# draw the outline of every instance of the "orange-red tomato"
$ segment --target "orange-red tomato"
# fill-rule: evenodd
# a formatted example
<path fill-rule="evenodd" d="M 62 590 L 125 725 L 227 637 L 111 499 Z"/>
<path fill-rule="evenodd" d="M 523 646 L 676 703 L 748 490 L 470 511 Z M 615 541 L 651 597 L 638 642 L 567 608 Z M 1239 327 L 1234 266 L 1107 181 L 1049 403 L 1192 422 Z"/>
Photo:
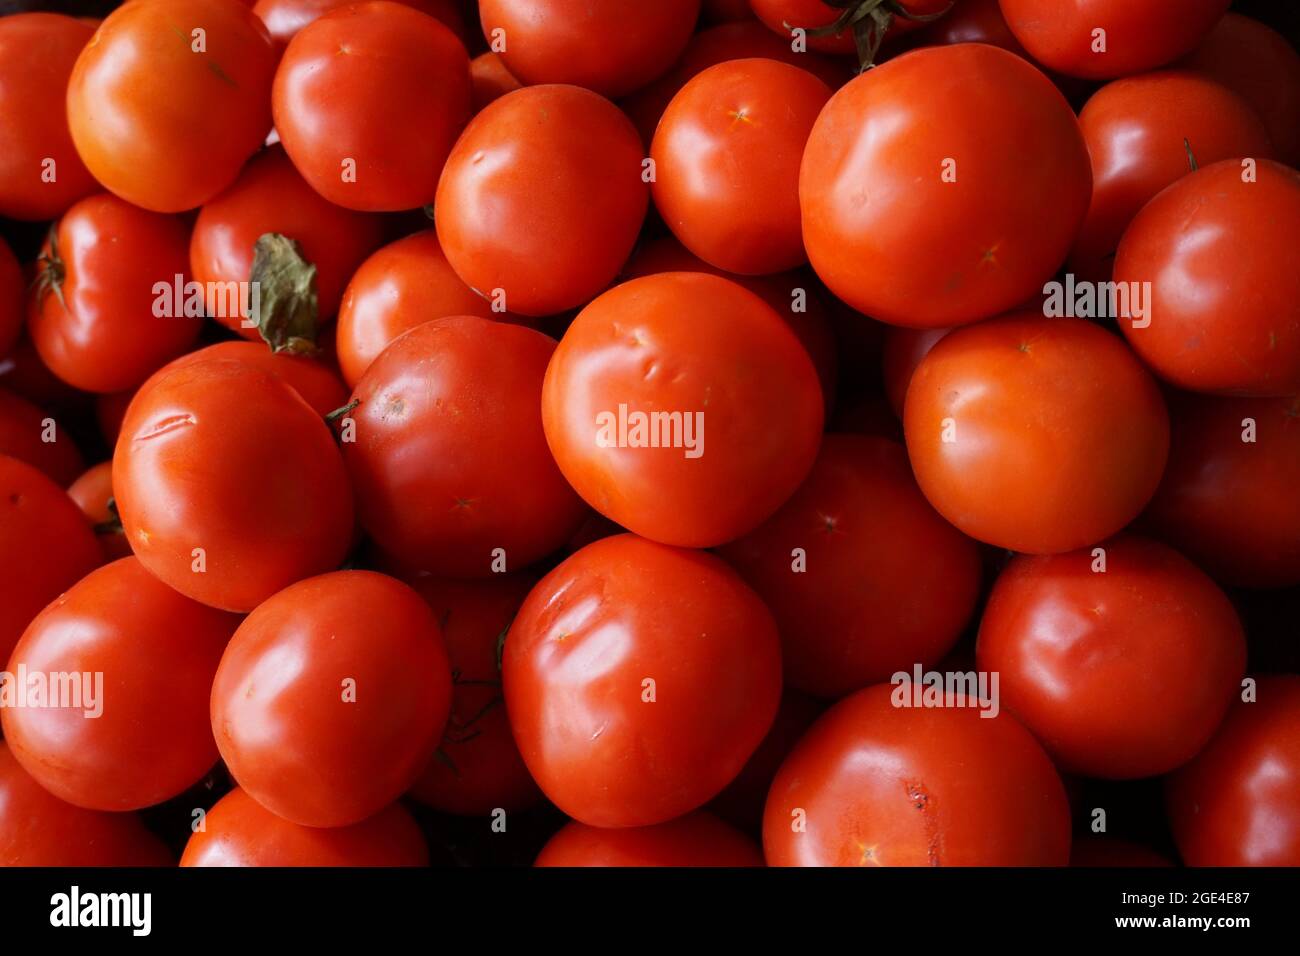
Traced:
<path fill-rule="evenodd" d="M 549 840 L 536 859 L 535 866 L 542 867 L 756 867 L 764 865 L 760 848 L 745 834 L 704 811 L 698 811 L 671 821 L 651 826 L 602 829 L 572 820 Z"/>
<path fill-rule="evenodd" d="M 85 469 L 82 455 L 70 436 L 56 420 L 24 398 L 0 388 L 0 454 L 20 460 L 38 469 L 61 487 L 66 487 Z"/>
<path fill-rule="evenodd" d="M 132 555 L 130 545 L 119 525 L 115 528 L 109 526 L 117 523 L 108 503 L 113 499 L 111 476 L 112 472 L 112 461 L 105 461 L 93 466 L 80 476 L 67 490 L 67 494 L 79 507 L 95 531 L 107 562 Z"/>

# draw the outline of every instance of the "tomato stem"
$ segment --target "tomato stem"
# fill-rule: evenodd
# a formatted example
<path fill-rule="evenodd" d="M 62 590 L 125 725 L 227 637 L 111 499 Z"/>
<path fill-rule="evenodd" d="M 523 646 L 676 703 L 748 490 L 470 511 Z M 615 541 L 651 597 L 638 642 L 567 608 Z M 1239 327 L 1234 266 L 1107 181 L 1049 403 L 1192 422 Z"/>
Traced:
<path fill-rule="evenodd" d="M 843 8 L 843 12 L 829 24 L 814 28 L 803 28 L 808 37 L 836 36 L 851 29 L 859 60 L 860 72 L 873 66 L 875 58 L 893 20 L 899 19 L 920 23 L 932 22 L 947 14 L 952 8 L 954 0 L 950 1 L 942 10 L 932 14 L 914 14 L 898 0 L 823 0 L 828 6 Z M 790 31 L 799 27 L 783 21 L 783 26 Z"/>

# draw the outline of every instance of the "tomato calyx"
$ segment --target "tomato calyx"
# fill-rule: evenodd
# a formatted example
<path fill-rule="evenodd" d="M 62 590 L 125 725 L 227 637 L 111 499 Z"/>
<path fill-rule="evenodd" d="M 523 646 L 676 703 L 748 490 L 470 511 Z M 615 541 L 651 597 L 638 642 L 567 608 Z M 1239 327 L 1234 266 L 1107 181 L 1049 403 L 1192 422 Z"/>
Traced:
<path fill-rule="evenodd" d="M 297 241 L 277 233 L 265 233 L 256 241 L 249 282 L 256 290 L 259 300 L 256 312 L 259 334 L 275 353 L 285 352 L 301 355 L 311 355 L 317 353 L 318 311 L 316 266 L 305 259 Z"/>
<path fill-rule="evenodd" d="M 46 247 L 37 258 L 37 273 L 33 281 L 37 304 L 43 302 L 46 295 L 52 292 L 66 310 L 66 304 L 62 290 L 63 284 L 66 279 L 66 266 L 59 254 L 58 246 L 57 223 L 52 223 L 49 230 Z"/>
<path fill-rule="evenodd" d="M 815 28 L 803 28 L 808 37 L 832 37 L 851 29 L 859 60 L 860 70 L 864 71 L 873 66 L 876 55 L 893 21 L 898 19 L 921 23 L 933 22 L 948 13 L 953 5 L 953 1 L 934 14 L 917 14 L 910 11 L 898 0 L 822 0 L 829 6 L 843 9 L 842 13 L 831 23 Z M 788 30 L 798 29 L 798 25 L 782 24 Z"/>
<path fill-rule="evenodd" d="M 93 529 L 97 535 L 116 534 L 126 534 L 118 511 L 115 498 L 111 497 L 106 501 L 106 507 L 109 514 L 108 518 L 95 524 Z"/>

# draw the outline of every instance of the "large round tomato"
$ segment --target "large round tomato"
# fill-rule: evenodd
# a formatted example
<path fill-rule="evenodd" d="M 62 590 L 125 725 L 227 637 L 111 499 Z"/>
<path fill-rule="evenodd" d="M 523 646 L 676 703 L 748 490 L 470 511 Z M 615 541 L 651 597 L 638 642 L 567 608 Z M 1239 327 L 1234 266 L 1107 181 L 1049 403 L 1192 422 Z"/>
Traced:
<path fill-rule="evenodd" d="M 271 813 L 238 787 L 220 800 L 203 818 L 203 827 L 191 835 L 179 864 L 183 867 L 415 867 L 428 865 L 428 850 L 419 827 L 404 808 L 395 803 L 364 821 L 348 826 L 325 828 L 302 826 Z"/>
<path fill-rule="evenodd" d="M 985 719 L 970 698 L 957 700 L 972 706 L 927 708 L 895 706 L 890 698 L 905 694 L 911 701 L 912 688 L 876 685 L 844 699 L 814 724 L 784 763 L 773 783 L 764 816 L 763 841 L 767 863 L 773 866 L 1064 866 L 1069 859 L 1070 821 L 1065 789 L 1050 760 L 1030 734 L 1005 712 Z"/>
<path fill-rule="evenodd" d="M 82 511 L 86 519 L 96 531 L 96 535 L 104 553 L 105 562 L 132 555 L 130 546 L 109 505 L 114 499 L 111 481 L 112 461 L 104 461 L 91 467 L 69 486 L 67 493 Z"/>
<path fill-rule="evenodd" d="M 855 78 L 834 95 L 812 128 L 803 157 L 799 187 L 804 241 L 812 266 L 835 294 L 855 309 L 891 324 L 920 327 L 963 324 L 1012 308 L 1036 293 L 1063 261 L 1086 210 L 1090 192 L 1089 157 L 1073 111 L 1050 81 L 1021 57 L 980 43 L 918 49 Z"/>
<path fill-rule="evenodd" d="M 285 380 L 238 358 L 214 357 L 181 364 L 160 374 L 138 394 L 126 413 L 114 456 L 113 484 L 122 521 L 133 549 L 145 567 L 181 593 L 215 607 L 246 612 L 294 581 L 338 567 L 350 543 L 353 530 L 352 497 L 343 463 L 327 425 Z"/>
<path fill-rule="evenodd" d="M 634 0 L 480 0 L 479 9 L 484 35 L 493 51 L 499 53 L 511 73 L 527 85 L 558 83 L 580 86 L 612 98 L 637 90 L 669 69 L 681 54 L 693 32 L 700 9 L 700 0 L 656 0 L 652 3 L 639 3 Z"/>
<path fill-rule="evenodd" d="M 570 325 L 547 370 L 542 407 L 547 440 L 564 475 L 591 506 L 622 526 L 659 542 L 690 547 L 714 546 L 739 537 L 771 515 L 807 475 L 817 451 L 823 420 L 823 403 L 815 369 L 790 327 L 758 296 L 724 278 L 696 273 L 661 273 L 623 283 L 593 301 Z"/>
<path fill-rule="evenodd" d="M 285 45 L 303 28 L 323 15 L 341 7 L 349 5 L 353 0 L 258 0 L 252 6 L 255 14 L 262 20 L 271 36 L 277 43 Z M 395 0 L 400 4 L 410 7 L 435 18 L 450 29 L 463 43 L 470 39 L 458 0 Z"/>
<path fill-rule="evenodd" d="M 1092 777 L 1123 779 L 1160 775 L 1182 764 L 1202 748 L 1227 710 L 1245 666 L 1246 649 L 1243 629 L 1228 599 L 1206 575 L 1171 548 L 1139 537 L 1120 537 L 1092 549 L 1051 556 L 1017 556 L 997 579 L 982 620 L 976 650 L 979 670 L 999 673 L 1001 705 L 1020 719 L 1065 770 Z"/>
<path fill-rule="evenodd" d="M 68 80 L 76 60 L 94 32 L 93 26 L 72 17 L 48 13 L 21 13 L 0 18 L 0 139 L 5 145 L 0 154 L 0 216 L 29 220 L 53 219 L 62 214 L 73 202 L 95 190 L 95 183 L 73 146 L 65 108 Z"/>
<path fill-rule="evenodd" d="M 953 645 L 972 612 L 980 590 L 981 564 L 977 545 L 937 515 L 916 486 L 903 447 L 887 439 L 855 435 L 827 435 L 808 479 L 775 515 L 751 533 L 724 548 L 722 554 L 766 600 L 776 618 L 783 642 L 785 675 L 788 685 L 824 697 L 839 697 L 919 664 L 927 667 L 939 661 Z"/>
<path fill-rule="evenodd" d="M 1165 380 L 1189 390 L 1255 396 L 1289 396 L 1300 392 L 1300 251 L 1293 241 L 1300 214 L 1300 173 L 1276 162 L 1231 159 L 1204 167 L 1172 184 L 1142 208 L 1124 234 L 1115 260 L 1114 281 L 1123 284 L 1150 283 L 1149 324 L 1119 323 L 1134 350 Z"/>
<path fill-rule="evenodd" d="M 550 839 L 536 859 L 535 866 L 542 867 L 756 867 L 765 865 L 759 847 L 745 834 L 704 811 L 698 811 L 674 820 L 650 826 L 602 829 L 572 820 Z"/>
<path fill-rule="evenodd" d="M 499 300 L 506 309 L 528 315 L 551 314 L 584 304 L 608 285 L 628 257 L 638 235 L 650 196 L 642 175 L 643 148 L 635 129 L 617 107 L 593 93 L 573 86 L 549 85 L 519 89 L 491 103 L 471 121 L 448 159 L 435 202 L 437 234 L 447 258 L 461 279 L 478 293 Z"/>
<path fill-rule="evenodd" d="M 170 359 L 186 350 L 198 335 L 203 317 L 185 314 L 184 286 L 188 265 L 188 227 L 180 218 L 142 210 L 112 195 L 100 194 L 79 201 L 64 215 L 46 243 L 38 269 L 37 301 L 29 325 L 30 336 L 47 367 L 65 382 L 85 391 L 106 393 L 130 390 Z"/>
<path fill-rule="evenodd" d="M 444 24 L 410 7 L 382 0 L 343 6 L 305 26 L 289 43 L 274 79 L 273 104 L 275 123 L 286 152 L 309 185 L 334 204 L 355 210 L 390 211 L 417 208 L 432 201 L 448 153 L 471 113 L 469 59 L 462 44 Z"/>
<path fill-rule="evenodd" d="M 218 757 L 207 716 L 206 698 L 223 651 L 239 619 L 186 598 L 152 576 L 135 557 L 128 557 L 93 571 L 46 608 L 32 622 L 10 656 L 9 671 L 26 671 L 30 696 L 39 676 L 51 695 L 39 707 L 29 695 L 27 706 L 0 708 L 4 736 L 14 756 L 40 784 L 60 799 L 91 810 L 130 810 L 154 805 L 182 793 L 209 770 Z"/>
<path fill-rule="evenodd" d="M 200 206 L 233 182 L 244 162 L 261 146 L 271 126 L 270 95 L 276 52 L 266 30 L 246 5 L 230 0 L 138 0 L 122 5 L 107 17 L 77 60 L 68 85 L 67 112 L 72 138 L 82 160 L 101 185 L 132 204 L 160 212 L 177 212 Z"/>
<path fill-rule="evenodd" d="M 712 265 L 740 274 L 763 274 L 795 268 L 806 260 L 799 224 L 798 177 L 804 142 L 832 90 L 811 72 L 768 59 L 744 59 L 717 64 L 696 76 L 673 98 L 658 125 L 651 150 L 656 169 L 652 193 L 661 216 L 686 247 Z"/>
<path fill-rule="evenodd" d="M 1155 490 L 1165 465 L 1169 440 L 1168 414 L 1155 382 L 1119 338 L 1083 320 L 1021 313 L 949 332 L 918 365 L 907 392 L 904 421 L 908 451 L 919 486 L 937 510 L 966 534 L 997 546 L 1032 553 L 1063 552 L 1093 544 L 1119 531 L 1140 512 Z"/>
<path fill-rule="evenodd" d="M 211 688 L 211 727 L 222 756 L 236 781 L 259 803 L 278 816 L 306 826 L 336 827 L 361 822 L 393 802 L 411 785 L 436 749 L 450 710 L 451 675 L 438 621 L 420 596 L 396 579 L 368 571 L 341 571 L 297 582 L 259 605 L 239 627 L 222 658 Z"/>
<path fill-rule="evenodd" d="M 425 323 L 399 337 L 371 365 L 353 392 L 355 440 L 342 443 L 344 457 L 356 491 L 361 523 L 378 545 L 404 567 L 455 577 L 486 577 L 503 568 L 519 569 L 561 547 L 582 520 L 586 509 L 560 473 L 547 448 L 539 410 L 543 378 L 555 341 L 533 329 L 460 315 Z"/>
<path fill-rule="evenodd" d="M 1192 761 L 1167 780 L 1166 792 L 1170 823 L 1182 859 L 1188 866 L 1300 866 L 1300 677 L 1291 674 L 1259 678 L 1255 701 L 1238 700 L 1208 746 Z"/>
<path fill-rule="evenodd" d="M 38 469 L 60 486 L 67 487 L 84 469 L 83 457 L 68 432 L 53 418 L 24 398 L 0 388 L 0 454 L 20 460 Z"/>
<path fill-rule="evenodd" d="M 1066 4 L 1056 0 L 999 0 L 1003 15 L 1015 35 L 1037 62 L 1067 75 L 1096 79 L 1112 78 L 1140 73 L 1165 65 L 1193 49 L 1228 8 L 1232 0 L 1072 0 Z"/>
<path fill-rule="evenodd" d="M 660 545 L 632 535 L 616 535 L 585 546 L 541 580 L 524 603 L 504 642 L 503 682 L 510 723 L 526 765 L 547 796 L 573 819 L 599 827 L 645 826 L 671 820 L 708 802 L 735 777 L 766 734 L 778 707 L 781 685 L 779 640 L 771 613 L 731 569 L 713 555 Z"/>

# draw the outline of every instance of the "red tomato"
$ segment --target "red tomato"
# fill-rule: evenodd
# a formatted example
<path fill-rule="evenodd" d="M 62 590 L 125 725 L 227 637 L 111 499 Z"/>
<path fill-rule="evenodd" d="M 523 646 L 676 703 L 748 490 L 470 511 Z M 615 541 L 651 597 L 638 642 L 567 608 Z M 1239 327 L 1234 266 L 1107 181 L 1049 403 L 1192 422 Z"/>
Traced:
<path fill-rule="evenodd" d="M 862 690 L 835 705 L 801 740 L 777 774 L 765 810 L 763 844 L 769 866 L 1064 866 L 1069 856 L 1070 821 L 1065 789 L 1049 759 L 1030 734 L 1005 712 L 987 720 L 975 706 L 965 707 L 917 708 L 893 706 L 891 697 L 910 688 L 879 685 Z"/>
<path fill-rule="evenodd" d="M 245 5 L 227 0 L 137 0 L 112 11 L 75 63 L 68 86 L 67 111 L 72 138 L 82 160 L 101 185 L 132 204 L 158 212 L 177 212 L 200 206 L 233 182 L 244 162 L 261 146 L 271 126 L 270 93 L 275 64 L 275 49 L 261 22 Z"/>
<path fill-rule="evenodd" d="M 1063 261 L 1088 206 L 1090 175 L 1088 153 L 1072 110 L 1049 80 L 1020 57 L 979 43 L 919 49 L 855 78 L 833 96 L 814 126 L 801 161 L 800 194 L 804 242 L 814 269 L 836 295 L 858 311 L 895 325 L 933 327 L 963 324 L 1010 309 L 1035 294 Z"/>
<path fill-rule="evenodd" d="M 447 813 L 488 816 L 498 807 L 507 811 L 526 809 L 541 802 L 541 794 L 519 755 L 506 714 L 497 659 L 499 643 L 536 579 L 532 575 L 516 574 L 479 581 L 458 581 L 421 577 L 410 582 L 435 612 L 446 642 L 453 675 L 451 712 L 441 745 L 409 793 L 420 802 Z"/>
<path fill-rule="evenodd" d="M 1237 159 L 1212 164 L 1178 180 L 1143 207 L 1124 234 L 1115 261 L 1115 283 L 1150 282 L 1149 327 L 1138 327 L 1127 321 L 1119 323 L 1134 350 L 1165 380 L 1189 390 L 1243 395 L 1286 396 L 1300 392 L 1300 258 L 1293 241 L 1300 214 L 1300 173 L 1267 159 L 1248 165 Z"/>
<path fill-rule="evenodd" d="M 694 30 L 701 0 L 657 0 L 649 4 L 626 0 L 479 0 L 482 30 L 492 50 L 500 54 L 510 72 L 525 84 L 569 84 L 584 87 L 611 98 L 635 91 L 668 70 L 681 54 Z"/>
<path fill-rule="evenodd" d="M 240 359 L 217 357 L 182 364 L 159 375 L 130 403 L 114 455 L 113 485 L 123 525 L 134 550 L 146 568 L 181 593 L 215 607 L 246 612 L 291 583 L 338 566 L 349 546 L 353 529 L 352 496 L 339 452 L 325 423 L 284 380 Z"/>
<path fill-rule="evenodd" d="M 27 400 L 0 387 L 0 454 L 20 460 L 38 469 L 60 486 L 68 486 L 84 469 L 84 463 L 80 452 L 68 433 L 51 417 Z"/>
<path fill-rule="evenodd" d="M 568 815 L 593 827 L 646 826 L 674 819 L 712 799 L 737 775 L 773 723 L 781 690 L 779 640 L 770 612 L 730 568 L 713 555 L 663 546 L 628 534 L 597 540 L 563 562 L 534 588 L 511 626 L 504 645 L 503 682 L 510 723 L 526 765 L 547 796 Z"/>
<path fill-rule="evenodd" d="M 378 545 L 406 567 L 452 577 L 488 577 L 501 569 L 500 557 L 511 571 L 525 566 L 561 547 L 582 520 L 586 509 L 559 472 L 546 446 L 539 410 L 543 376 L 556 343 L 536 330 L 461 315 L 425 323 L 401 336 L 371 365 L 354 390 L 355 441 L 343 441 L 343 453 L 356 491 L 361 523 Z"/>
<path fill-rule="evenodd" d="M 1134 519 L 1155 491 L 1166 461 L 1169 439 L 1168 415 L 1156 383 L 1118 338 L 1083 320 L 1020 313 L 950 332 L 921 360 L 908 389 L 903 419 L 908 450 L 919 486 L 940 514 L 968 535 L 1003 548 L 1032 553 L 1064 552 L 1093 544 L 1117 532 Z"/>
<path fill-rule="evenodd" d="M 1193 49 L 1230 6 L 1230 0 L 1073 0 L 1066 5 L 1055 0 L 1000 0 L 1001 11 L 1015 36 L 1038 62 L 1067 75 L 1096 79 L 1106 79 L 1144 72 L 1169 63 Z"/>
<path fill-rule="evenodd" d="M 1172 862 L 1149 848 L 1120 839 L 1106 836 L 1091 836 L 1074 840 L 1071 849 L 1070 866 L 1076 868 L 1086 867 L 1091 868 L 1140 867 L 1145 868 L 1174 866 Z"/>
<path fill-rule="evenodd" d="M 1064 770 L 1107 779 L 1128 779 L 1163 774 L 1187 761 L 1205 745 L 1226 711 L 1246 665 L 1245 633 L 1229 600 L 1207 576 L 1171 548 L 1139 537 L 1120 537 L 1092 549 L 1051 556 L 1018 556 L 1005 568 L 995 584 L 981 623 L 976 655 L 979 671 L 1000 672 L 1001 701 L 1042 743 Z"/>
<path fill-rule="evenodd" d="M 462 44 L 449 29 L 432 17 L 400 4 L 378 0 L 342 6 L 307 25 L 291 41 L 276 73 L 273 94 L 275 125 L 285 149 L 303 178 L 323 197 L 344 208 L 369 211 L 394 211 L 420 207 L 432 201 L 448 153 L 471 113 L 469 59 Z"/>
<path fill-rule="evenodd" d="M 67 494 L 78 506 L 96 534 L 104 555 L 104 562 L 111 561 L 132 555 L 132 551 L 119 522 L 109 507 L 109 502 L 114 500 L 111 479 L 112 461 L 105 461 L 93 466 L 79 477 L 68 489 Z"/>
<path fill-rule="evenodd" d="M 1300 866 L 1300 677 L 1291 674 L 1259 678 L 1255 702 L 1238 700 L 1208 746 L 1192 761 L 1167 780 L 1166 791 L 1169 819 L 1180 854 L 1187 866 Z"/>
<path fill-rule="evenodd" d="M 328 202 L 308 186 L 279 147 L 273 147 L 251 161 L 229 189 L 203 207 L 194 225 L 189 252 L 194 281 L 204 284 L 207 313 L 227 327 L 252 340 L 258 340 L 257 316 L 250 315 L 247 326 L 242 314 L 251 308 L 246 300 L 233 310 L 217 283 L 260 283 L 260 313 L 273 336 L 283 327 L 279 315 L 307 311 L 307 322 L 330 319 L 337 313 L 345 285 L 362 261 L 383 242 L 382 222 L 378 217 L 354 212 Z M 302 262 L 269 258 L 262 270 L 254 270 L 254 251 L 260 237 L 272 232 L 297 242 Z M 306 301 L 297 285 L 285 296 L 278 268 L 292 268 L 292 278 L 305 282 L 304 270 L 312 269 L 314 302 Z M 295 322 L 292 330 L 302 335 L 302 326 Z"/>
<path fill-rule="evenodd" d="M 252 7 L 255 14 L 262 20 L 271 36 L 278 44 L 285 45 L 305 26 L 327 13 L 350 4 L 353 0 L 258 0 Z M 415 9 L 436 19 L 449 28 L 464 44 L 469 38 L 468 31 L 457 0 L 395 0 L 400 4 Z"/>
<path fill-rule="evenodd" d="M 24 314 L 24 276 L 6 241 L 0 238 L 0 359 L 4 358 L 12 351 L 20 336 Z M 5 22 L 1 19 L 0 26 Z"/>
<path fill-rule="evenodd" d="M 648 186 L 642 179 L 643 148 L 632 124 L 614 105 L 589 91 L 570 86 L 551 85 L 519 89 L 493 102 L 472 120 L 448 158 L 435 201 L 437 234 L 446 257 L 462 280 L 481 295 L 504 298 L 503 307 L 527 315 L 551 314 L 584 304 L 608 285 L 630 254 L 648 204 Z"/>
<path fill-rule="evenodd" d="M 181 218 L 144 211 L 106 193 L 80 200 L 64 215 L 46 243 L 38 269 L 38 297 L 28 330 L 43 361 L 60 379 L 81 390 L 103 393 L 132 389 L 170 359 L 186 350 L 198 335 L 202 318 L 184 315 L 184 299 L 178 300 L 174 290 L 188 271 L 188 230 Z"/>
<path fill-rule="evenodd" d="M 72 144 L 65 107 L 66 91 L 74 63 L 95 29 L 73 18 L 53 13 L 23 13 L 0 18 L 0 116 L 4 116 L 3 137 L 6 146 L 0 156 L 0 216 L 28 220 L 55 219 L 78 199 L 95 191 L 95 183 Z"/>
<path fill-rule="evenodd" d="M 497 54 L 489 51 L 471 59 L 470 68 L 472 88 L 472 107 L 475 115 L 489 104 L 507 93 L 521 88 L 523 84 L 508 70 L 503 59 Z"/>
<path fill-rule="evenodd" d="M 1080 114 L 1080 124 L 1091 155 L 1094 187 L 1088 213 L 1070 255 L 1069 268 L 1082 278 L 1094 281 L 1109 281 L 1120 237 L 1139 210 L 1162 189 L 1190 172 L 1188 147 L 1201 166 L 1239 155 L 1266 158 L 1274 155 L 1265 126 L 1247 102 L 1227 88 L 1199 74 L 1183 71 L 1164 71 L 1112 81 L 1093 95 Z"/>
<path fill-rule="evenodd" d="M 304 826 L 335 827 L 359 823 L 389 805 L 410 787 L 436 748 L 449 714 L 451 675 L 438 621 L 419 595 L 395 579 L 369 571 L 341 571 L 297 582 L 259 605 L 239 627 L 222 658 L 211 688 L 211 726 L 222 756 L 236 781 L 252 798 L 278 816 Z"/>
<path fill-rule="evenodd" d="M 890 407 L 898 418 L 902 418 L 907 390 L 917 367 L 938 341 L 950 332 L 950 328 L 914 329 L 891 327 L 887 330 L 882 355 L 882 372 L 884 389 Z"/>
<path fill-rule="evenodd" d="M 173 862 L 170 854 L 158 839 L 146 829 L 134 814 L 97 812 L 81 808 L 57 799 L 30 777 L 22 768 L 4 743 L 0 740 L 0 867 L 21 867 L 168 866 Z"/>
<path fill-rule="evenodd" d="M 552 837 L 536 859 L 535 866 L 542 867 L 760 867 L 764 865 L 760 849 L 748 836 L 706 812 L 698 811 L 671 821 L 651 826 L 603 829 L 572 821 Z"/>
<path fill-rule="evenodd" d="M 757 296 L 734 283 L 706 274 L 664 273 L 625 282 L 596 299 L 571 324 L 547 369 L 542 408 L 547 440 L 564 475 L 591 506 L 620 525 L 651 539 L 680 546 L 709 547 L 737 538 L 770 516 L 806 477 L 817 451 L 823 420 L 823 402 L 813 365 L 786 323 Z M 657 422 L 651 412 L 677 417 Z"/>
<path fill-rule="evenodd" d="M 819 0 L 750 0 L 754 14 L 772 30 L 783 36 L 790 37 L 795 29 L 805 30 L 807 48 L 834 53 L 852 53 L 860 49 L 855 38 L 855 32 L 863 32 L 872 52 L 887 33 L 891 38 L 907 32 L 925 21 L 897 15 L 899 10 L 913 17 L 932 18 L 945 12 L 952 4 L 951 0 L 900 0 L 894 4 L 881 0 L 836 0 L 830 3 Z M 858 28 L 846 27 L 837 32 L 821 35 L 814 32 L 834 25 L 838 19 L 850 14 L 855 16 Z"/>
<path fill-rule="evenodd" d="M 837 698 L 920 664 L 927 667 L 940 661 L 954 644 L 973 611 L 981 586 L 981 560 L 977 546 L 936 514 L 915 484 L 903 447 L 887 439 L 854 435 L 827 435 L 808 479 L 775 515 L 750 534 L 725 547 L 721 553 L 767 602 L 777 621 L 783 642 L 785 678 L 789 686 L 826 698 Z"/>
<path fill-rule="evenodd" d="M 207 717 L 206 697 L 223 650 L 239 620 L 235 616 L 202 605 L 179 594 L 149 574 L 137 559 L 131 556 L 94 570 L 36 616 L 8 660 L 10 671 L 46 677 L 54 694 L 53 674 L 73 675 L 76 691 L 43 706 L 4 707 L 0 712 L 5 738 L 14 757 L 45 788 L 62 800 L 88 809 L 121 811 L 151 806 L 178 795 L 202 778 L 218 758 Z"/>
<path fill-rule="evenodd" d="M 667 225 L 688 249 L 716 267 L 743 274 L 765 274 L 794 268 L 807 260 L 799 227 L 798 181 L 800 161 L 808 134 L 832 91 L 823 81 L 798 67 L 765 59 L 746 59 L 717 64 L 696 76 L 674 97 L 660 120 L 650 153 L 657 169 L 651 193 Z"/>

